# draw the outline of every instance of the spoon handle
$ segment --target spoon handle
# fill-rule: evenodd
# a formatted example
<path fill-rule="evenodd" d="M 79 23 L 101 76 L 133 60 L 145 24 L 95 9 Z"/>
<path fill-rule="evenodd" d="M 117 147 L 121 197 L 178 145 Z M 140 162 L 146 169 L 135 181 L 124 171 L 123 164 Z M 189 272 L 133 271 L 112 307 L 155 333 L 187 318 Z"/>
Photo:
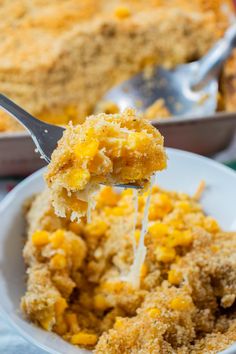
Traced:
<path fill-rule="evenodd" d="M 224 37 L 216 43 L 213 47 L 199 62 L 199 66 L 196 72 L 195 77 L 191 83 L 192 88 L 198 89 L 205 85 L 205 83 L 214 78 L 218 75 L 221 67 L 224 62 L 230 55 L 234 47 L 236 40 L 236 23 L 227 30 Z"/>

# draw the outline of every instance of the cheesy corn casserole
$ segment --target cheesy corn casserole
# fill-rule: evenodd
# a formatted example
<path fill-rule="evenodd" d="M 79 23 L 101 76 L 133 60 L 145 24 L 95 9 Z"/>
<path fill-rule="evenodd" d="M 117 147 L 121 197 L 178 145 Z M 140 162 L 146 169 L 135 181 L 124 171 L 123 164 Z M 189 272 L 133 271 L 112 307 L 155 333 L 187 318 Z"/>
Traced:
<path fill-rule="evenodd" d="M 166 166 L 166 157 L 163 146 L 163 138 L 159 132 L 150 124 L 146 121 L 138 117 L 133 110 L 128 109 L 122 114 L 116 114 L 112 115 L 100 114 L 88 117 L 84 123 L 75 127 L 69 126 L 64 133 L 63 137 L 59 142 L 57 149 L 53 152 L 51 162 L 48 167 L 46 175 L 46 180 L 51 192 L 53 205 L 57 215 L 64 217 L 69 214 L 73 221 L 85 215 L 88 207 L 88 203 L 92 198 L 92 194 L 98 189 L 99 183 L 114 185 L 115 184 L 134 184 L 142 186 L 149 181 L 150 177 L 155 171 L 164 169 Z"/>
<path fill-rule="evenodd" d="M 61 218 L 55 215 L 47 190 L 33 198 L 26 207 L 27 231 L 27 240 L 23 253 L 27 268 L 28 279 L 26 292 L 21 301 L 22 310 L 29 319 L 46 330 L 54 332 L 73 344 L 91 349 L 97 354 L 143 353 L 214 354 L 224 349 L 236 340 L 236 316 L 235 307 L 236 285 L 236 234 L 223 232 L 215 219 L 205 214 L 199 202 L 194 198 L 182 193 L 166 191 L 154 186 L 151 193 L 147 232 L 145 236 L 146 256 L 140 271 L 140 285 L 137 289 L 123 279 L 123 274 L 127 274 L 133 261 L 133 226 L 135 207 L 133 200 L 133 192 L 129 190 L 118 192 L 110 187 L 102 187 L 96 198 L 96 208 L 92 212 L 91 224 L 86 223 L 86 218 L 82 218 L 80 223 L 71 222 L 70 218 Z M 142 221 L 148 190 L 142 195 L 138 196 L 138 213 L 134 239 L 139 242 Z"/>

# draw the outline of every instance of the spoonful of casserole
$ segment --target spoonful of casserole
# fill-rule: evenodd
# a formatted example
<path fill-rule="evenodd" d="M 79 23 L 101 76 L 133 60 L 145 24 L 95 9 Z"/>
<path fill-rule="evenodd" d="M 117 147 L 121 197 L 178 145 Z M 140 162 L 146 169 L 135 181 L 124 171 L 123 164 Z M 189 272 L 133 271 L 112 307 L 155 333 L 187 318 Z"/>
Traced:
<path fill-rule="evenodd" d="M 98 190 L 100 184 L 111 185 L 116 185 L 130 187 L 134 186 L 138 187 L 142 187 L 149 182 L 152 174 L 166 167 L 166 156 L 163 145 L 163 137 L 148 121 L 137 116 L 134 110 L 128 109 L 123 112 L 124 113 L 109 115 L 103 113 L 88 117 L 83 124 L 75 126 L 69 125 L 58 144 L 58 146 L 53 153 L 45 177 L 50 190 L 53 204 L 57 215 L 64 217 L 69 216 L 72 220 L 77 220 L 86 215 L 91 199 L 92 194 Z"/>

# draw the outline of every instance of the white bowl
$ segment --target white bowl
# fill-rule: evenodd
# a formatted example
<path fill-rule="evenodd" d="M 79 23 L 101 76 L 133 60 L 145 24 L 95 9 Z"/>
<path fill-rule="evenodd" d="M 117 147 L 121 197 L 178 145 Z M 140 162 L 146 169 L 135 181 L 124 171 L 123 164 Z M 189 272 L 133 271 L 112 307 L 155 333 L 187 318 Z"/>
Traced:
<path fill-rule="evenodd" d="M 0 241 L 0 291 L 1 297 L 0 308 L 4 315 L 10 322 L 27 340 L 50 353 L 57 354 L 77 354 L 88 353 L 88 351 L 75 347 L 67 343 L 55 334 L 44 331 L 30 323 L 23 317 L 19 309 L 20 298 L 24 294 L 25 288 L 25 269 L 22 257 L 22 253 L 24 229 L 24 219 L 22 213 L 22 205 L 27 198 L 40 191 L 44 188 L 44 182 L 42 177 L 43 171 L 40 170 L 22 182 L 12 191 L 7 196 L 0 205 L 0 218 L 1 222 Z M 236 203 L 236 173 L 230 169 L 219 164 L 209 159 L 187 152 L 171 149 L 167 149 L 169 159 L 168 168 L 166 171 L 159 174 L 158 182 L 160 186 L 169 189 L 186 192 L 190 194 L 194 193 L 201 179 L 206 180 L 207 188 L 203 196 L 202 201 L 205 211 L 216 218 L 225 230 L 231 230 L 236 218 L 235 201 Z M 235 346 L 223 352 L 226 354 L 232 354 L 236 352 Z"/>

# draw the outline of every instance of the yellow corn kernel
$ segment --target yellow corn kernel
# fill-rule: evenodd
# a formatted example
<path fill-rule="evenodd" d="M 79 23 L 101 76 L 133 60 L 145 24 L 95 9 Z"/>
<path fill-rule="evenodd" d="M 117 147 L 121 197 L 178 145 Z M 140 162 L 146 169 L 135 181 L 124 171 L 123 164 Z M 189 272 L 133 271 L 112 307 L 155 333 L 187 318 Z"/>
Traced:
<path fill-rule="evenodd" d="M 151 235 L 151 236 L 159 238 L 160 236 L 160 238 L 164 236 L 168 233 L 168 229 L 169 229 L 167 225 L 163 223 L 159 222 L 155 222 L 149 227 L 148 231 Z"/>
<path fill-rule="evenodd" d="M 128 7 L 122 6 L 118 7 L 115 10 L 115 16 L 120 19 L 124 19 L 125 18 L 130 17 L 131 13 Z"/>
<path fill-rule="evenodd" d="M 60 254 L 57 254 L 53 256 L 50 261 L 50 268 L 53 269 L 57 270 L 64 269 L 67 265 L 67 261 L 65 256 Z"/>
<path fill-rule="evenodd" d="M 94 296 L 94 305 L 95 309 L 103 311 L 106 309 L 107 309 L 108 306 L 106 298 L 102 294 L 98 294 Z"/>
<path fill-rule="evenodd" d="M 107 215 L 116 216 L 124 216 L 126 213 L 126 209 L 122 207 L 113 207 L 115 208 L 110 208 L 109 210 L 107 209 L 106 211 Z"/>
<path fill-rule="evenodd" d="M 71 188 L 76 188 L 74 189 L 82 190 L 88 182 L 90 178 L 90 174 L 89 171 L 85 170 L 84 170 L 81 168 L 72 168 L 66 176 L 66 180 L 68 184 Z"/>
<path fill-rule="evenodd" d="M 157 260 L 164 263 L 168 263 L 172 262 L 175 258 L 176 256 L 176 252 L 174 248 L 167 247 L 163 246 L 158 246 L 155 251 L 155 253 Z"/>
<path fill-rule="evenodd" d="M 83 229 L 80 223 L 76 222 L 70 222 L 69 226 L 69 230 L 74 233 L 76 234 L 80 234 L 80 233 L 82 230 Z"/>
<path fill-rule="evenodd" d="M 172 230 L 168 236 L 167 243 L 170 247 L 174 247 L 178 246 L 182 236 L 182 232 L 178 230 L 173 230 L 173 232 Z"/>
<path fill-rule="evenodd" d="M 46 231 L 41 230 L 41 231 L 39 230 L 35 232 L 32 236 L 32 243 L 36 246 L 43 246 L 47 244 L 48 244 L 49 240 L 49 233 Z"/>
<path fill-rule="evenodd" d="M 65 321 L 67 324 L 69 328 L 69 332 L 74 333 L 78 333 L 79 331 L 79 327 L 77 317 L 78 316 L 74 313 L 66 313 L 65 316 Z"/>
<path fill-rule="evenodd" d="M 99 143 L 97 140 L 91 140 L 93 141 L 80 142 L 75 146 L 74 151 L 76 157 L 81 160 L 82 159 L 91 159 L 96 155 L 98 151 Z"/>
<path fill-rule="evenodd" d="M 130 200 L 123 199 L 122 201 L 122 198 L 119 202 L 119 208 L 120 208 L 124 209 L 126 213 L 131 211 L 132 209 L 132 207 L 130 203 Z"/>
<path fill-rule="evenodd" d="M 160 191 L 159 187 L 156 185 L 154 187 L 153 185 L 152 192 L 153 194 L 156 193 Z"/>
<path fill-rule="evenodd" d="M 173 285 L 179 285 L 181 282 L 183 278 L 183 276 L 181 272 L 173 269 L 169 271 L 168 276 L 168 281 Z"/>
<path fill-rule="evenodd" d="M 120 195 L 113 190 L 112 187 L 104 187 L 99 194 L 99 202 L 100 204 L 113 207 L 117 205 L 117 204 L 120 199 Z"/>
<path fill-rule="evenodd" d="M 114 324 L 114 329 L 118 329 L 123 327 L 124 325 L 124 321 L 122 317 L 116 317 L 116 320 Z"/>
<path fill-rule="evenodd" d="M 183 232 L 182 235 L 180 242 L 180 246 L 186 246 L 186 247 L 192 244 L 193 238 L 193 236 L 190 230 L 187 230 Z"/>
<path fill-rule="evenodd" d="M 98 154 L 95 155 L 93 159 L 89 161 L 88 166 L 88 170 L 89 168 L 90 173 L 96 173 L 94 174 L 100 173 L 101 166 L 103 165 L 103 173 L 105 174 L 109 172 L 110 168 L 110 164 L 104 165 L 104 160 L 103 156 Z"/>
<path fill-rule="evenodd" d="M 215 233 L 220 231 L 220 229 L 219 225 L 215 219 L 209 216 L 207 217 L 205 217 L 203 222 L 203 226 L 207 231 L 211 233 Z"/>
<path fill-rule="evenodd" d="M 141 232 L 140 230 L 135 230 L 134 235 L 134 237 L 137 245 L 139 243 Z"/>
<path fill-rule="evenodd" d="M 106 230 L 107 230 L 108 226 L 106 222 L 102 220 L 97 220 L 91 223 L 86 225 L 84 230 L 86 234 L 90 236 L 99 237 L 105 234 Z"/>
<path fill-rule="evenodd" d="M 95 131 L 94 127 L 89 127 L 86 131 L 86 136 L 87 140 L 90 139 L 94 139 L 94 136 L 97 136 L 95 135 Z M 78 124 L 78 131 L 80 131 L 80 128 Z"/>
<path fill-rule="evenodd" d="M 121 192 L 121 196 L 122 198 L 128 196 L 133 196 L 133 190 L 131 189 L 125 189 Z"/>
<path fill-rule="evenodd" d="M 177 296 L 177 297 L 171 300 L 170 304 L 170 308 L 174 310 L 177 310 L 182 311 L 190 309 L 192 307 L 192 303 L 190 299 L 190 298 L 182 296 Z"/>
<path fill-rule="evenodd" d="M 173 219 L 169 221 L 169 225 L 173 228 L 180 230 L 183 229 L 184 225 L 184 223 L 182 219 L 180 218 L 176 218 L 174 219 Z"/>
<path fill-rule="evenodd" d="M 148 272 L 148 267 L 146 263 L 143 263 L 140 271 L 140 276 L 141 278 L 145 278 Z"/>
<path fill-rule="evenodd" d="M 53 331 L 62 336 L 68 331 L 68 328 L 66 323 L 62 315 L 61 316 L 57 316 L 56 323 L 53 328 Z"/>
<path fill-rule="evenodd" d="M 163 205 L 164 206 L 169 208 L 172 207 L 172 202 L 170 196 L 164 193 L 160 193 L 159 196 L 159 198 L 161 202 Z"/>
<path fill-rule="evenodd" d="M 71 240 L 70 245 L 72 254 L 70 256 L 70 262 L 72 262 L 73 271 L 74 270 L 76 270 L 81 266 L 85 256 L 86 252 L 86 248 L 84 243 L 80 238 L 76 238 L 76 239 Z"/>
<path fill-rule="evenodd" d="M 51 243 L 53 248 L 59 248 L 61 247 L 63 243 L 65 238 L 65 234 L 64 230 L 58 229 L 60 230 L 58 230 L 51 234 L 50 239 L 50 243 Z"/>
<path fill-rule="evenodd" d="M 113 292 L 120 292 L 124 287 L 124 283 L 122 282 L 105 282 L 102 284 L 102 288 L 108 291 Z"/>
<path fill-rule="evenodd" d="M 147 145 L 149 142 L 150 144 L 150 138 L 145 134 L 141 132 L 130 132 L 127 139 L 127 146 L 126 144 L 127 149 L 131 150 L 146 151 Z"/>
<path fill-rule="evenodd" d="M 71 339 L 70 340 L 72 344 L 77 345 L 88 346 L 92 346 L 96 344 L 98 339 L 97 335 L 84 332 L 79 332 L 79 333 L 72 335 Z"/>
<path fill-rule="evenodd" d="M 164 217 L 166 215 L 166 211 L 161 207 L 159 205 L 151 204 L 149 208 L 149 220 L 151 221 L 155 221 L 159 219 Z"/>
<path fill-rule="evenodd" d="M 145 199 L 143 195 L 142 196 L 138 196 L 138 209 L 140 212 L 143 208 L 145 204 Z"/>
<path fill-rule="evenodd" d="M 179 208 L 185 213 L 191 212 L 192 208 L 190 203 L 187 201 L 179 201 L 176 203 L 176 207 Z"/>
<path fill-rule="evenodd" d="M 109 207 L 105 207 L 104 206 L 103 211 L 106 216 L 111 216 L 112 214 L 112 209 L 114 209 Z"/>
<path fill-rule="evenodd" d="M 50 316 L 42 320 L 39 320 L 40 324 L 42 327 L 44 329 L 48 331 L 50 331 L 52 327 L 53 321 L 53 320 L 52 316 Z"/>
<path fill-rule="evenodd" d="M 59 298 L 55 304 L 55 310 L 56 316 L 59 316 L 63 314 L 65 310 L 68 306 L 68 305 L 65 299 L 63 298 Z"/>
<path fill-rule="evenodd" d="M 149 308 L 147 311 L 149 315 L 151 318 L 155 318 L 159 316 L 160 316 L 161 313 L 159 309 L 157 308 Z"/>
<path fill-rule="evenodd" d="M 193 241 L 193 237 L 192 233 L 188 230 L 184 231 L 175 230 L 169 235 L 168 240 L 168 244 L 170 247 L 183 246 L 187 247 L 187 246 L 191 245 L 192 241 Z"/>

